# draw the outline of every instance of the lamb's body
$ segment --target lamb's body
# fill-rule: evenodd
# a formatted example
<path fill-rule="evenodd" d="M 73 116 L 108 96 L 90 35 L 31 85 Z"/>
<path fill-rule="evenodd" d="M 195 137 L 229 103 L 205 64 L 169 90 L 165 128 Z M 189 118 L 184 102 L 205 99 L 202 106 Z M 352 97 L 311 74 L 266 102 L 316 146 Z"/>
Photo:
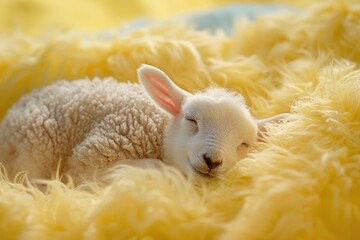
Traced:
<path fill-rule="evenodd" d="M 5 166 L 11 178 L 20 170 L 28 171 L 31 178 L 50 178 L 60 165 L 60 173 L 68 172 L 75 178 L 80 176 L 90 176 L 97 170 L 104 168 L 117 161 L 126 159 L 156 158 L 161 160 L 162 152 L 163 131 L 170 116 L 159 109 L 151 102 L 142 88 L 139 84 L 119 83 L 112 79 L 79 80 L 72 82 L 61 81 L 35 91 L 24 97 L 10 109 L 0 125 L 0 160 Z"/>
<path fill-rule="evenodd" d="M 175 167 L 190 178 L 222 177 L 239 159 L 244 158 L 256 141 L 258 128 L 269 121 L 281 119 L 285 115 L 280 115 L 263 120 L 256 121 L 249 112 L 241 95 L 224 89 L 208 89 L 203 92 L 192 94 L 180 88 L 162 70 L 144 64 L 138 70 L 138 79 L 141 84 L 119 83 L 112 79 L 100 80 L 81 80 L 73 82 L 62 81 L 35 91 L 24 97 L 10 109 L 0 126 L 0 160 L 5 166 L 11 178 L 20 171 L 27 171 L 31 178 L 49 178 L 59 167 L 60 173 L 68 173 L 78 184 L 84 178 L 88 179 L 106 173 L 110 166 L 120 163 L 145 167 L 158 165 L 159 159 Z"/>

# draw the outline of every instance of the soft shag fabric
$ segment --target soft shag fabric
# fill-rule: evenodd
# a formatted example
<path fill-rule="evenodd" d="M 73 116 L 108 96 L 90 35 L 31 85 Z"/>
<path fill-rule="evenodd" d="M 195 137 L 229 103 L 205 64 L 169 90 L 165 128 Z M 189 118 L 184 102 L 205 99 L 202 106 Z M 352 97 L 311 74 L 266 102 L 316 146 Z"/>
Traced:
<path fill-rule="evenodd" d="M 162 171 L 130 168 L 119 171 L 114 182 L 105 188 L 95 183 L 74 189 L 54 181 L 49 182 L 45 194 L 34 187 L 11 183 L 3 170 L 0 185 L 0 239 L 203 239 L 360 239 L 360 43 L 360 6 L 342 1 L 333 1 L 325 4 L 315 5 L 305 12 L 259 16 L 254 22 L 244 21 L 236 23 L 233 37 L 196 31 L 186 26 L 162 25 L 135 31 L 124 36 L 107 39 L 85 38 L 75 33 L 51 35 L 39 41 L 19 35 L 2 39 L 0 46 L 0 91 L 1 115 L 24 93 L 55 80 L 113 76 L 120 81 L 136 79 L 136 68 L 143 63 L 154 65 L 162 69 L 182 87 L 190 91 L 216 84 L 242 92 L 255 117 L 264 117 L 291 110 L 296 120 L 285 124 L 269 126 L 266 142 L 258 143 L 252 154 L 238 163 L 223 180 L 195 186 L 173 169 L 166 169 Z M 19 175 L 18 182 L 27 181 Z"/>

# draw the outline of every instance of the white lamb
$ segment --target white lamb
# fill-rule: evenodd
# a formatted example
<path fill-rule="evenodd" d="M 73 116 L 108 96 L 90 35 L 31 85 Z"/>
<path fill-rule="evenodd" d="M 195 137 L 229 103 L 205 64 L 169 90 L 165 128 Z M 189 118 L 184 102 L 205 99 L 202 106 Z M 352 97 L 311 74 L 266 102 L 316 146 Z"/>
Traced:
<path fill-rule="evenodd" d="M 99 170 L 107 169 L 115 163 L 124 163 L 129 164 L 158 159 L 177 168 L 185 175 L 191 177 L 220 177 L 240 159 L 244 157 L 256 141 L 258 128 L 257 121 L 252 118 L 241 95 L 219 88 L 211 88 L 203 92 L 191 94 L 175 85 L 165 73 L 153 66 L 143 65 L 138 69 L 138 77 L 141 84 L 120 83 L 111 78 L 103 80 L 97 79 L 93 80 L 61 81 L 39 89 L 23 97 L 10 109 L 0 125 L 0 162 L 5 166 L 11 178 L 21 171 L 26 171 L 31 178 L 50 178 L 59 167 L 60 173 L 69 174 L 76 183 L 94 177 Z M 261 125 L 269 121 L 281 119 L 284 115 L 280 115 L 258 122 Z"/>

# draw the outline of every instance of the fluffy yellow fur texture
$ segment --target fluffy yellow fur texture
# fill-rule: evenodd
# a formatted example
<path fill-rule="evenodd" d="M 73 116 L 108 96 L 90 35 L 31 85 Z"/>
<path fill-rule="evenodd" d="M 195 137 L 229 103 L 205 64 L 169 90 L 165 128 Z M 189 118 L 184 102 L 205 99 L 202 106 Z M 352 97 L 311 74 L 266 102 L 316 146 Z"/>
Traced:
<path fill-rule="evenodd" d="M 165 167 L 163 171 L 128 168 L 119 170 L 108 188 L 93 182 L 77 188 L 66 186 L 55 180 L 42 183 L 48 186 L 45 192 L 25 184 L 26 178 L 21 174 L 15 183 L 7 178 L 4 169 L 0 175 L 0 239 L 360 239 L 360 6 L 342 1 L 333 1 L 325 4 L 316 5 L 303 12 L 287 13 L 259 17 L 253 22 L 244 20 L 236 23 L 234 36 L 229 37 L 219 33 L 214 36 L 207 33 L 194 31 L 189 26 L 163 24 L 133 32 L 123 37 L 100 38 L 73 33 L 50 35 L 40 40 L 19 35 L 0 39 L 0 104 L 1 116 L 23 94 L 37 87 L 56 80 L 114 76 L 120 81 L 136 81 L 136 68 L 144 62 L 162 69 L 183 88 L 193 91 L 212 85 L 219 85 L 242 92 L 255 117 L 266 117 L 278 113 L 292 111 L 296 120 L 282 124 L 273 124 L 268 127 L 269 135 L 264 143 L 258 143 L 249 157 L 240 161 L 223 180 L 194 186 L 175 170 Z"/>

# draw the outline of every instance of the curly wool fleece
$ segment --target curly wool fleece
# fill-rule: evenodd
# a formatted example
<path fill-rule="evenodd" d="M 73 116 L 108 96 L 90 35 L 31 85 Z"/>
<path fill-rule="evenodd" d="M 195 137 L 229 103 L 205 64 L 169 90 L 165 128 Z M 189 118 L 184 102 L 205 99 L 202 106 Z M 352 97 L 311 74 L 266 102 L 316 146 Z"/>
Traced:
<path fill-rule="evenodd" d="M 29 177 L 48 179 L 60 168 L 58 174 L 69 173 L 77 183 L 84 177 L 91 179 L 96 170 L 109 166 L 119 159 L 133 159 L 150 158 L 161 159 L 163 131 L 170 117 L 161 111 L 152 103 L 139 84 L 125 83 L 119 83 L 109 77 L 108 79 L 80 80 L 72 82 L 62 81 L 39 89 L 24 97 L 11 108 L 0 126 L 0 159 L 6 168 L 9 175 L 12 179 L 20 170 L 29 172 Z"/>
<path fill-rule="evenodd" d="M 297 120 L 280 126 L 269 126 L 266 142 L 258 144 L 251 156 L 239 162 L 222 181 L 196 188 L 172 168 L 161 171 L 129 168 L 119 172 L 115 182 L 107 188 L 101 188 L 95 183 L 88 183 L 89 190 L 64 186 L 58 181 L 49 181 L 46 195 L 32 187 L 12 183 L 2 171 L 0 183 L 0 235 L 2 239 L 126 239 L 133 238 L 174 239 L 360 239 L 360 147 L 360 73 L 359 69 L 360 59 L 360 9 L 359 5 L 339 0 L 315 6 L 301 13 L 260 16 L 253 22 L 237 22 L 233 37 L 214 36 L 185 27 L 170 25 L 140 30 L 120 38 L 115 37 L 107 40 L 85 40 L 72 34 L 54 36 L 41 42 L 19 36 L 0 40 L 5 51 L 0 51 L 0 109 L 2 114 L 25 92 L 58 79 L 74 79 L 113 76 L 117 79 L 136 80 L 135 70 L 142 62 L 162 68 L 179 86 L 188 90 L 197 90 L 213 83 L 242 92 L 254 115 L 260 118 L 288 111 L 290 106 Z"/>

